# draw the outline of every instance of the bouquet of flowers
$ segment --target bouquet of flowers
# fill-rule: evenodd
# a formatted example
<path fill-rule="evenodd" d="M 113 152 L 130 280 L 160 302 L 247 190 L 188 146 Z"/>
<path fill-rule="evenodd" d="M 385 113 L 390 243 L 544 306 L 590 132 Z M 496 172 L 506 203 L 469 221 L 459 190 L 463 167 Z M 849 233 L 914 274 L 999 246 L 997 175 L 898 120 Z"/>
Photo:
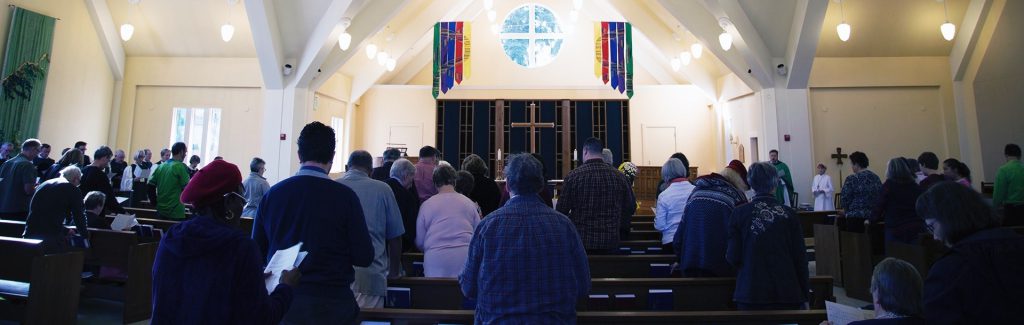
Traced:
<path fill-rule="evenodd" d="M 632 184 L 636 177 L 638 172 L 638 168 L 634 163 L 630 162 L 623 162 L 618 168 L 619 171 L 624 173 L 628 180 Z"/>

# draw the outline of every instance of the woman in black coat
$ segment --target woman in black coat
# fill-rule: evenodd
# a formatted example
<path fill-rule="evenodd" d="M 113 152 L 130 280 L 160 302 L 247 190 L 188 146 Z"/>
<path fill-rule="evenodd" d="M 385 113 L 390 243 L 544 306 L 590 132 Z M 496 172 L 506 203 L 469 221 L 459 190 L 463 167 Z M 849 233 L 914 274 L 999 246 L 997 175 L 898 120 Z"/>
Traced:
<path fill-rule="evenodd" d="M 882 187 L 882 192 L 876 205 L 872 217 L 872 222 L 885 222 L 885 242 L 893 241 L 912 244 L 917 241 L 919 234 L 924 232 L 924 220 L 915 212 L 915 204 L 922 192 L 921 188 L 915 181 L 914 175 L 910 170 L 904 158 L 894 158 L 889 161 L 886 176 L 886 180 Z"/>
<path fill-rule="evenodd" d="M 464 159 L 462 163 L 462 170 L 469 172 L 473 177 L 474 185 L 467 197 L 479 205 L 481 212 L 481 216 L 486 216 L 498 208 L 502 193 L 494 180 L 487 176 L 488 167 L 482 158 L 472 153 Z"/>
<path fill-rule="evenodd" d="M 954 182 L 944 182 L 934 186 L 922 195 L 916 205 L 917 212 L 924 218 L 927 228 L 935 238 L 950 247 L 949 251 L 932 266 L 925 281 L 924 294 L 925 317 L 928 324 L 949 324 L 960 323 L 983 324 L 1019 324 L 1021 320 L 1019 314 L 1024 307 L 1024 237 L 1007 228 L 1001 228 L 999 220 L 978 192 Z"/>

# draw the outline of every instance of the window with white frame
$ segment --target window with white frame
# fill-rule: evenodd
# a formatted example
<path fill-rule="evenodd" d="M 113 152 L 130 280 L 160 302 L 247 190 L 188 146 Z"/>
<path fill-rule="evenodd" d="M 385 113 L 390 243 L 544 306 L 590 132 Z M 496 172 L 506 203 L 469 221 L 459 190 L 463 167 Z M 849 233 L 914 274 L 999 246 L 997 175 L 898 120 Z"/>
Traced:
<path fill-rule="evenodd" d="M 527 68 L 541 67 L 553 61 L 560 51 L 564 40 L 566 36 L 554 11 L 540 4 L 528 3 L 520 6 L 510 12 L 503 23 L 499 35 L 503 49 L 507 56 L 516 63 Z"/>
<path fill-rule="evenodd" d="M 188 156 L 194 155 L 199 155 L 204 165 L 219 154 L 219 141 L 221 121 L 221 108 L 181 108 L 175 107 L 172 113 L 172 124 L 169 145 L 178 142 L 182 142 L 186 144 L 189 152 Z M 187 156 L 184 161 L 189 161 Z"/>
<path fill-rule="evenodd" d="M 339 173 L 343 171 L 344 161 L 343 141 L 344 135 L 344 119 L 339 117 L 331 117 L 331 127 L 334 129 L 336 136 L 335 153 L 330 173 Z"/>

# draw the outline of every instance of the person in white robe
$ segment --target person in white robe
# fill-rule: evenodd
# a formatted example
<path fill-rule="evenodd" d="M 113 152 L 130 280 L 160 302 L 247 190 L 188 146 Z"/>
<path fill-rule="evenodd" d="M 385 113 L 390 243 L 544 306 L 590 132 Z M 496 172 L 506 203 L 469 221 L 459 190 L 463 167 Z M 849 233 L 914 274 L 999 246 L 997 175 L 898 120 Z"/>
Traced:
<path fill-rule="evenodd" d="M 815 200 L 814 201 L 814 211 L 828 211 L 835 210 L 833 199 L 833 195 L 834 189 L 832 185 L 830 176 L 826 174 L 826 167 L 822 164 L 819 163 L 817 167 L 817 175 L 815 175 L 813 179 L 812 190 Z"/>

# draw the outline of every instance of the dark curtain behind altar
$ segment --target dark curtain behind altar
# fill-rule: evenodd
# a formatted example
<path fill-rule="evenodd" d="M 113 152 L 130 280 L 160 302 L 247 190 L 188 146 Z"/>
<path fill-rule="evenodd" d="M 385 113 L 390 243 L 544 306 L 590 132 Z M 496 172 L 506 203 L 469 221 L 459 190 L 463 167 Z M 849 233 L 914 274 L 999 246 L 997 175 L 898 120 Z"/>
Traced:
<path fill-rule="evenodd" d="M 495 169 L 501 165 L 497 160 L 497 152 L 500 148 L 504 160 L 511 154 L 530 151 L 531 136 L 535 139 L 535 152 L 541 155 L 547 179 L 562 179 L 577 163 L 572 156 L 575 148 L 579 159 L 583 155 L 579 145 L 592 136 L 601 139 L 614 154 L 616 167 L 624 161 L 630 161 L 629 124 L 628 101 L 622 100 L 438 100 L 437 105 L 437 147 L 442 153 L 442 158 L 458 170 L 463 159 L 471 154 L 477 154 L 488 162 L 491 176 L 496 175 Z M 537 126 L 532 133 L 529 127 L 512 127 L 512 123 L 531 123 L 552 123 L 553 127 Z M 536 108 L 531 120 L 531 106 Z"/>

